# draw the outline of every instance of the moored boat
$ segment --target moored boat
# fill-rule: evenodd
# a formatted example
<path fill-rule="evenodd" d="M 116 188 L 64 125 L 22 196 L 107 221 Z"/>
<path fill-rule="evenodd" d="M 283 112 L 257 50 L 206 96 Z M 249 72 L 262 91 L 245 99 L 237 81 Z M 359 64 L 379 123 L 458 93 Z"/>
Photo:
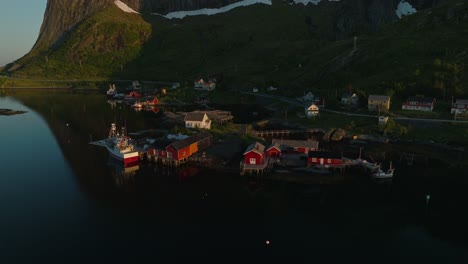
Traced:
<path fill-rule="evenodd" d="M 125 127 L 123 127 L 120 135 L 117 131 L 116 125 L 112 122 L 108 138 L 105 145 L 110 155 L 115 159 L 123 161 L 124 166 L 132 166 L 138 163 L 139 159 L 139 151 L 135 150 L 133 145 L 131 142 L 131 138 L 126 135 Z"/>
<path fill-rule="evenodd" d="M 393 170 L 392 165 L 390 162 L 390 167 L 386 172 L 384 171 L 379 167 L 379 169 L 371 174 L 371 177 L 375 179 L 391 179 L 393 178 L 394 168 Z"/>
<path fill-rule="evenodd" d="M 108 98 L 112 98 L 116 95 L 117 91 L 116 90 L 115 85 L 112 84 L 107 91 L 106 94 Z"/>

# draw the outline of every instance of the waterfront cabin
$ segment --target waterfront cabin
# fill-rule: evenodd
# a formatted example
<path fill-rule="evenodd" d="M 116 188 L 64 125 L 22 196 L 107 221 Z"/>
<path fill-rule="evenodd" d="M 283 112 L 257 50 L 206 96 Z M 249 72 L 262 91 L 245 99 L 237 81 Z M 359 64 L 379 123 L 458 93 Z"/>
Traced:
<path fill-rule="evenodd" d="M 467 114 L 468 112 L 468 100 L 466 99 L 457 99 L 452 105 L 451 110 L 451 114 Z"/>
<path fill-rule="evenodd" d="M 206 113 L 198 112 L 190 112 L 192 113 L 187 113 L 184 119 L 186 129 L 187 128 L 194 128 L 207 129 L 211 129 L 211 125 L 212 121 L 211 120 L 207 115 Z"/>
<path fill-rule="evenodd" d="M 368 109 L 371 111 L 388 111 L 390 108 L 390 98 L 389 96 L 381 95 L 369 95 L 368 102 Z"/>
<path fill-rule="evenodd" d="M 434 107 L 435 102 L 435 98 L 425 97 L 421 97 L 417 96 L 415 97 L 410 97 L 406 100 L 407 101 L 402 103 L 402 109 L 405 110 L 430 111 L 432 111 Z"/>
<path fill-rule="evenodd" d="M 310 151 L 317 151 L 318 149 L 318 145 L 319 145 L 318 141 L 312 140 L 289 140 L 277 139 L 273 139 L 272 142 L 273 145 L 277 145 L 276 144 L 280 146 L 282 152 L 289 153 L 307 154 Z"/>
<path fill-rule="evenodd" d="M 150 158 L 159 159 L 168 159 L 167 148 L 172 142 L 173 144 L 173 140 L 170 140 L 160 139 L 155 141 L 149 145 L 147 153 Z"/>
<path fill-rule="evenodd" d="M 212 135 L 205 132 L 201 132 L 189 137 L 172 143 L 166 147 L 167 157 L 171 160 L 179 161 L 186 159 L 192 155 L 198 152 L 206 149 L 211 146 L 212 142 Z"/>
<path fill-rule="evenodd" d="M 313 103 L 307 107 L 305 107 L 305 113 L 306 117 L 310 118 L 318 115 L 319 113 L 319 107 L 314 104 L 316 103 Z"/>
<path fill-rule="evenodd" d="M 256 142 L 252 144 L 248 146 L 248 147 L 244 153 L 244 160 L 246 165 L 260 165 L 264 163 L 265 157 L 265 146 L 258 142 Z"/>
<path fill-rule="evenodd" d="M 359 97 L 354 93 L 344 93 L 341 98 L 341 103 L 345 105 L 357 106 L 359 102 Z"/>
<path fill-rule="evenodd" d="M 322 151 L 309 151 L 308 154 L 308 166 L 334 166 L 341 165 L 343 162 L 342 156 L 339 154 L 334 152 Z"/>
<path fill-rule="evenodd" d="M 270 145 L 267 149 L 267 155 L 270 157 L 280 157 L 281 155 L 281 146 L 277 143 Z"/>

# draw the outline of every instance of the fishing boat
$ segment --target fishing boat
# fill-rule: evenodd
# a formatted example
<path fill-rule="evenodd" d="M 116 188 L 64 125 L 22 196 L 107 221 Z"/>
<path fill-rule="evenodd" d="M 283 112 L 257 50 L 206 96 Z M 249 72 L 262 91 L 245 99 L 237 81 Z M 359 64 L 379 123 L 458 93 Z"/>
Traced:
<path fill-rule="evenodd" d="M 109 132 L 109 136 L 104 145 L 112 157 L 118 160 L 123 161 L 124 166 L 131 166 L 137 164 L 139 160 L 139 151 L 135 150 L 133 145 L 131 142 L 131 138 L 126 135 L 125 127 L 122 127 L 120 135 L 117 131 L 116 126 L 113 122 L 111 128 Z"/>

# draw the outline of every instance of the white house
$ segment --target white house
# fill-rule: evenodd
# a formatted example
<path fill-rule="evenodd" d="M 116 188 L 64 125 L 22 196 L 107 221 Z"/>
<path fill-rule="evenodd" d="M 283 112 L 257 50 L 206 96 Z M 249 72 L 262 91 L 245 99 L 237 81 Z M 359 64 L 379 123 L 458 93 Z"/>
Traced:
<path fill-rule="evenodd" d="M 302 97 L 304 102 L 310 102 L 314 100 L 314 93 L 313 95 L 310 91 Z"/>
<path fill-rule="evenodd" d="M 255 87 L 252 89 L 253 94 L 254 93 L 258 93 L 259 91 L 259 89 Z"/>
<path fill-rule="evenodd" d="M 216 88 L 216 82 L 210 80 L 208 81 L 202 80 L 204 79 L 199 79 L 194 82 L 194 88 L 200 90 L 212 91 L 213 90 Z"/>
<path fill-rule="evenodd" d="M 313 103 L 307 107 L 305 107 L 305 115 L 309 118 L 314 117 L 312 116 L 317 116 L 319 113 L 319 107 L 318 107 Z"/>
<path fill-rule="evenodd" d="M 359 97 L 354 93 L 344 93 L 341 98 L 341 103 L 347 105 L 353 105 L 353 106 L 357 105 L 359 101 Z"/>
<path fill-rule="evenodd" d="M 187 128 L 196 128 L 207 129 L 211 129 L 211 119 L 204 113 L 194 112 L 196 113 L 187 113 L 184 119 L 186 129 Z"/>
<path fill-rule="evenodd" d="M 278 90 L 278 88 L 271 86 L 267 88 L 267 91 L 274 91 Z"/>
<path fill-rule="evenodd" d="M 457 99 L 452 105 L 451 110 L 451 114 L 457 113 L 455 114 L 461 114 L 468 113 L 468 100 L 464 99 Z"/>

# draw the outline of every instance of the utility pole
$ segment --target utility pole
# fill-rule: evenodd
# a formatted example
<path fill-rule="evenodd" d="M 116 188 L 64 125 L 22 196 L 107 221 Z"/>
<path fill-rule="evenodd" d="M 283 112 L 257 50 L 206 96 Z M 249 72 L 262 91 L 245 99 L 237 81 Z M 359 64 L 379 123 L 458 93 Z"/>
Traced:
<path fill-rule="evenodd" d="M 357 36 L 354 36 L 354 49 L 356 49 Z"/>

